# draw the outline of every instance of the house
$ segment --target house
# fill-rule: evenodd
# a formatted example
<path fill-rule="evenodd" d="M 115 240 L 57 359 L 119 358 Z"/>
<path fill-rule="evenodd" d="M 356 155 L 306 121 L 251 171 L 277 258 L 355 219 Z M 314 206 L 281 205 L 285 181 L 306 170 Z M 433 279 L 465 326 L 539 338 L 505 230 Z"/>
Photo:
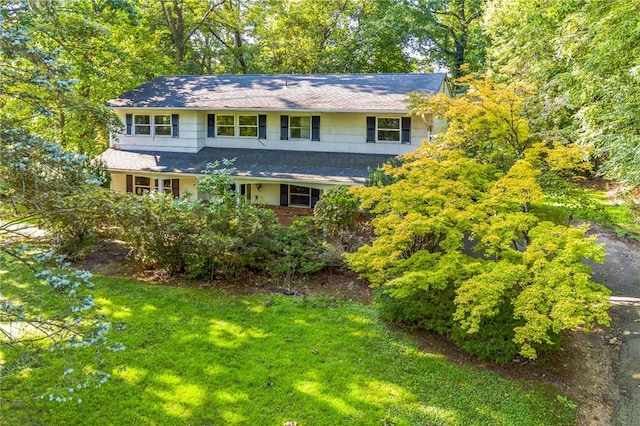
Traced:
<path fill-rule="evenodd" d="M 313 207 L 323 190 L 337 184 L 362 185 L 370 172 L 390 158 L 415 149 L 422 141 L 437 133 L 446 124 L 435 117 L 411 117 L 404 98 L 411 91 L 433 93 L 448 92 L 446 74 L 431 74 L 267 75 L 161 76 L 106 103 L 122 121 L 124 133 L 111 136 L 110 148 L 100 155 L 112 175 L 111 189 L 141 194 L 147 191 L 171 192 L 176 196 L 187 194 L 201 198 L 196 189 L 196 179 L 203 174 L 207 164 L 216 160 L 236 158 L 234 179 L 238 192 L 252 202 L 276 206 Z"/>

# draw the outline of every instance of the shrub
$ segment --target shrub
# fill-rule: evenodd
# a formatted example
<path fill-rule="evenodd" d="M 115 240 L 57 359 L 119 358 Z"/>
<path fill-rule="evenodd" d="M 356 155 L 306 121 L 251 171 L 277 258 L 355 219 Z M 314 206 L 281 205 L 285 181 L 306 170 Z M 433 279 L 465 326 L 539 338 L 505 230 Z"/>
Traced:
<path fill-rule="evenodd" d="M 326 261 L 323 255 L 325 251 L 322 240 L 322 231 L 312 217 L 296 217 L 290 227 L 282 227 L 275 236 L 274 255 L 268 265 L 269 271 L 276 277 L 288 284 L 297 276 L 304 276 L 321 271 L 326 265 Z"/>

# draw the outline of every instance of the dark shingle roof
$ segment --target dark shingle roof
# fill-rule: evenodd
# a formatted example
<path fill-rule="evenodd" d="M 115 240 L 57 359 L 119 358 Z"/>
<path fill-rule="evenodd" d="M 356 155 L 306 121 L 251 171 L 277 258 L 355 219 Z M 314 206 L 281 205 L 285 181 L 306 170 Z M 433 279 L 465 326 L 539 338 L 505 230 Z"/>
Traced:
<path fill-rule="evenodd" d="M 237 169 L 235 176 L 247 178 L 302 181 L 307 182 L 345 184 L 362 184 L 373 169 L 382 164 L 393 156 L 376 154 L 336 153 L 295 151 L 222 148 L 205 148 L 197 153 L 155 152 L 145 151 L 132 151 L 109 149 L 99 156 L 111 171 L 170 173 L 170 174 L 202 174 L 207 164 L 219 160 L 237 158 L 233 166 Z"/>
<path fill-rule="evenodd" d="M 115 108 L 184 108 L 207 109 L 262 110 L 280 111 L 295 110 L 331 111 L 406 112 L 407 108 L 404 99 L 406 94 L 413 91 L 433 93 L 438 91 L 446 79 L 446 73 L 412 74 L 342 74 L 268 75 L 215 75 L 193 76 L 169 76 L 159 77 L 107 102 L 107 106 Z"/>

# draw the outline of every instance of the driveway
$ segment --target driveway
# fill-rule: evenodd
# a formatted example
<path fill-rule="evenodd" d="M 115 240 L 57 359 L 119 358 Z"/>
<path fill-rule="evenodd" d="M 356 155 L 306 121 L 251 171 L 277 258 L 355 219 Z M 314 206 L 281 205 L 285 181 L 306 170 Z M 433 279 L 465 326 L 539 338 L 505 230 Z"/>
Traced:
<path fill-rule="evenodd" d="M 617 426 L 640 426 L 640 247 L 636 244 L 619 240 L 604 233 L 598 236 L 598 242 L 605 244 L 607 255 L 605 263 L 600 265 L 593 265 L 595 280 L 603 284 L 612 290 L 611 306 L 611 314 L 614 319 L 620 341 L 618 359 L 613 366 L 618 393 L 613 414 L 613 424 Z"/>

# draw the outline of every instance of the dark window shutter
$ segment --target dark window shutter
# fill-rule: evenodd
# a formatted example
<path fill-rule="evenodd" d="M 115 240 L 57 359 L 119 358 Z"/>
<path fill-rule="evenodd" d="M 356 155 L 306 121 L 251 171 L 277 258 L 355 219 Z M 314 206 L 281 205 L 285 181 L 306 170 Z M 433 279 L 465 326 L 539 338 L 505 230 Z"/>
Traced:
<path fill-rule="evenodd" d="M 267 116 L 265 115 L 259 115 L 258 118 L 258 138 L 261 139 L 266 139 L 267 137 Z"/>
<path fill-rule="evenodd" d="M 280 187 L 280 206 L 288 206 L 289 190 L 289 186 L 285 184 L 281 184 Z"/>
<path fill-rule="evenodd" d="M 215 114 L 207 114 L 207 137 L 211 137 L 211 138 L 215 137 Z"/>
<path fill-rule="evenodd" d="M 244 196 L 246 193 L 246 184 L 241 184 L 240 187 L 240 194 Z"/>
<path fill-rule="evenodd" d="M 172 179 L 171 181 L 172 195 L 177 198 L 179 198 L 180 194 L 179 187 L 179 179 Z"/>
<path fill-rule="evenodd" d="M 314 208 L 316 204 L 319 200 L 320 196 L 320 191 L 321 190 L 312 188 L 311 191 L 311 208 Z"/>
<path fill-rule="evenodd" d="M 131 135 L 132 133 L 133 115 L 131 114 L 126 114 L 126 133 L 127 135 Z"/>
<path fill-rule="evenodd" d="M 281 132 L 280 139 L 283 140 L 288 140 L 289 132 L 289 116 L 287 115 L 281 115 Z"/>
<path fill-rule="evenodd" d="M 172 136 L 174 137 L 178 137 L 179 135 L 179 114 L 172 114 L 171 116 L 172 132 Z"/>
<path fill-rule="evenodd" d="M 126 177 L 126 192 L 131 193 L 133 192 L 133 175 L 127 174 Z"/>
<path fill-rule="evenodd" d="M 320 116 L 312 116 L 311 119 L 312 137 L 312 141 L 320 141 Z"/>
<path fill-rule="evenodd" d="M 369 143 L 375 143 L 376 138 L 375 137 L 375 124 L 376 118 L 374 117 L 368 117 L 366 118 L 367 128 L 367 137 L 366 142 Z"/>
<path fill-rule="evenodd" d="M 410 144 L 411 142 L 411 137 L 410 133 L 411 125 L 411 118 L 409 117 L 402 117 L 401 122 L 401 143 L 404 144 Z"/>

